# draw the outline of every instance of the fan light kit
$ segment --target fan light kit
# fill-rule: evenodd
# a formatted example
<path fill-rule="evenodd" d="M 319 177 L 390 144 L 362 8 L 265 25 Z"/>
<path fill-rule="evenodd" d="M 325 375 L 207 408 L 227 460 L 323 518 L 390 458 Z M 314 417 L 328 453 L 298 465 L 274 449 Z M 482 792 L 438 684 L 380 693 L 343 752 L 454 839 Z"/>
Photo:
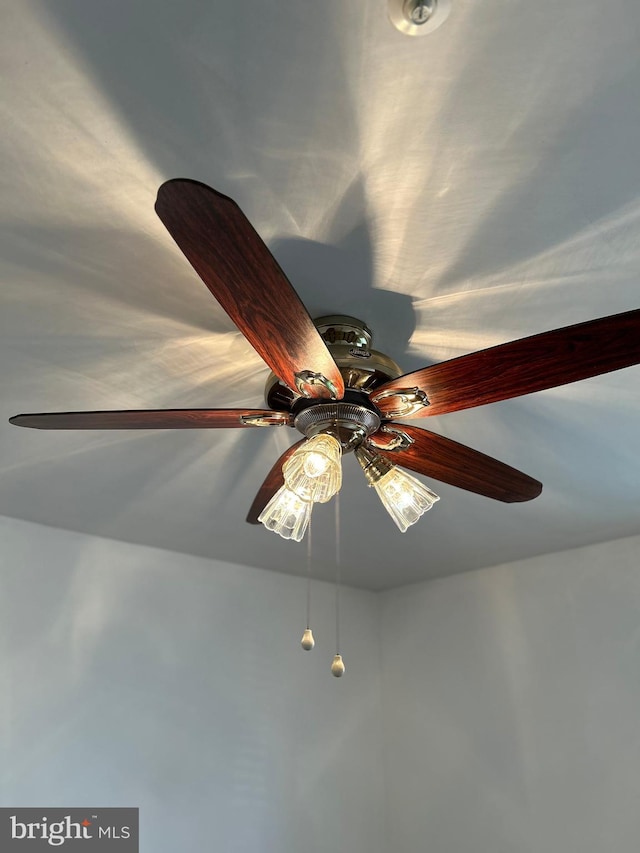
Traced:
<path fill-rule="evenodd" d="M 272 370 L 265 385 L 266 409 L 175 409 L 171 410 L 21 414 L 10 419 L 15 425 L 45 429 L 96 429 L 295 428 L 304 436 L 278 459 L 259 490 L 246 520 L 259 523 L 286 539 L 301 540 L 309 526 L 313 503 L 329 501 L 341 489 L 341 455 L 354 451 L 365 477 L 402 533 L 437 502 L 439 496 L 401 468 L 503 502 L 525 502 L 540 495 L 542 483 L 517 470 L 468 447 L 424 429 L 395 420 L 443 414 L 517 397 L 634 365 L 640 362 L 640 309 L 585 322 L 497 346 L 404 374 L 390 357 L 372 348 L 373 334 L 364 322 L 350 316 L 330 315 L 312 321 L 297 294 L 255 230 L 234 201 L 196 180 L 172 179 L 160 187 L 155 208 L 164 225 L 218 302 Z M 449 5 L 444 0 L 404 1 L 401 8 L 429 24 Z M 305 638 L 305 648 L 311 648 L 312 636 Z M 338 671 L 343 661 L 333 661 Z"/>

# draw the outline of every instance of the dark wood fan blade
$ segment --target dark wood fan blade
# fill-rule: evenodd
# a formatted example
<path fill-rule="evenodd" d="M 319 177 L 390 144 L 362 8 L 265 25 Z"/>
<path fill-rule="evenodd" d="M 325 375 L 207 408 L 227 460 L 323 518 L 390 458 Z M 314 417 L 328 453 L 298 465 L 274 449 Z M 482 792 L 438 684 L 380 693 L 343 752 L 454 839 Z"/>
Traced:
<path fill-rule="evenodd" d="M 203 429 L 265 426 L 289 424 L 291 415 L 287 412 L 253 409 L 176 409 L 174 410 L 135 410 L 22 414 L 9 418 L 12 424 L 25 427 L 44 429 L 110 430 L 119 429 Z"/>
<path fill-rule="evenodd" d="M 406 434 L 413 442 L 408 448 L 392 451 L 381 449 L 394 437 L 381 430 L 369 439 L 376 451 L 393 463 L 462 489 L 507 503 L 531 500 L 539 495 L 542 489 L 542 483 L 499 461 L 445 437 L 411 425 L 394 423 L 394 428 Z"/>
<path fill-rule="evenodd" d="M 202 183 L 186 179 L 173 179 L 160 186 L 155 207 L 158 216 L 205 284 L 236 325 L 269 366 L 292 390 L 296 390 L 296 373 L 307 373 L 323 376 L 333 386 L 333 396 L 340 400 L 345 393 L 341 374 L 300 299 L 263 241 L 235 202 Z M 319 381 L 305 385 L 307 397 L 326 397 L 332 395 Z"/>
<path fill-rule="evenodd" d="M 640 309 L 532 336 L 463 356 L 404 375 L 376 389 L 372 397 L 381 411 L 391 417 L 397 406 L 397 398 L 390 396 L 378 398 L 379 394 L 395 390 L 417 388 L 426 393 L 431 405 L 405 417 L 438 415 L 495 402 L 555 387 L 634 365 L 640 363 Z"/>
<path fill-rule="evenodd" d="M 283 465 L 297 448 L 308 439 L 303 438 L 285 451 L 279 458 L 273 466 L 259 490 L 253 502 L 246 519 L 250 524 L 259 524 L 258 518 L 261 513 L 271 498 L 284 483 L 284 478 L 282 472 Z"/>

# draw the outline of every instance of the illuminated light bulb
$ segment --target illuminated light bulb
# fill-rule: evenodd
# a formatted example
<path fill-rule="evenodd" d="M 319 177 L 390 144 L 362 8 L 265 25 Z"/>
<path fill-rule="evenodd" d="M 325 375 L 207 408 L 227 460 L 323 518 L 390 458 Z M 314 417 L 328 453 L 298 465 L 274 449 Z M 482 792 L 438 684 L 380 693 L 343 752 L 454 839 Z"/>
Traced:
<path fill-rule="evenodd" d="M 320 476 L 325 473 L 329 464 L 327 457 L 320 453 L 315 451 L 305 453 L 304 456 L 303 468 L 306 475 L 311 478 L 315 478 Z"/>
<path fill-rule="evenodd" d="M 314 648 L 315 642 L 311 628 L 306 628 L 303 634 L 301 642 L 302 648 L 305 650 L 310 650 Z"/>
<path fill-rule="evenodd" d="M 342 480 L 341 458 L 342 454 L 342 446 L 334 436 L 327 434 L 318 434 L 307 441 L 296 450 L 284 465 L 282 470 L 286 486 L 302 500 L 322 503 L 326 502 L 337 493 L 341 486 Z"/>
<path fill-rule="evenodd" d="M 412 525 L 440 499 L 438 495 L 415 478 L 390 463 L 382 457 L 360 446 L 355 453 L 370 486 L 375 489 L 381 501 L 401 532 L 405 532 Z"/>
<path fill-rule="evenodd" d="M 337 678 L 342 677 L 345 672 L 345 667 L 341 654 L 336 654 L 333 659 L 331 666 L 331 672 L 333 676 Z"/>
<path fill-rule="evenodd" d="M 303 537 L 310 521 L 312 506 L 310 502 L 303 500 L 288 488 L 285 483 L 273 496 L 267 504 L 258 519 L 266 528 L 276 533 L 285 539 L 292 539 L 299 542 Z"/>

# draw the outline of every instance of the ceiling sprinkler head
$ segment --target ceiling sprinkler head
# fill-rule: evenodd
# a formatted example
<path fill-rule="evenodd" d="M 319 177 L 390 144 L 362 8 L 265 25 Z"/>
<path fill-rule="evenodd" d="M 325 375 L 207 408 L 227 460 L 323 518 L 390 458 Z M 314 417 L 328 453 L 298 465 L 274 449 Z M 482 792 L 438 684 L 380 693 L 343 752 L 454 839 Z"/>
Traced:
<path fill-rule="evenodd" d="M 420 36 L 426 35 L 439 27 L 447 18 L 451 9 L 451 0 L 388 0 L 389 17 L 394 26 L 401 32 L 407 35 Z"/>

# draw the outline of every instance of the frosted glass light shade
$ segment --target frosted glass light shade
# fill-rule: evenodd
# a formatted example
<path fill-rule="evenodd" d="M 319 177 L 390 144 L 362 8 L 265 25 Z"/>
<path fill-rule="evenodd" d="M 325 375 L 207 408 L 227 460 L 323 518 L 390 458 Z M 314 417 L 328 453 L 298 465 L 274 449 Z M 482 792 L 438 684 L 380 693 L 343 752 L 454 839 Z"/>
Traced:
<path fill-rule="evenodd" d="M 415 478 L 398 468 L 394 467 L 373 484 L 383 504 L 401 532 L 405 532 L 412 525 L 439 500 L 439 496 Z"/>
<path fill-rule="evenodd" d="M 324 503 L 334 496 L 341 487 L 342 479 L 341 459 L 342 449 L 340 442 L 333 435 L 319 434 L 310 439 L 298 448 L 287 461 L 282 468 L 286 486 L 300 498 L 305 501 L 319 502 Z"/>
<path fill-rule="evenodd" d="M 303 500 L 288 488 L 285 483 L 273 496 L 267 504 L 258 519 L 266 528 L 276 533 L 285 539 L 292 539 L 298 542 L 302 540 L 310 521 L 312 507 L 312 503 Z"/>

